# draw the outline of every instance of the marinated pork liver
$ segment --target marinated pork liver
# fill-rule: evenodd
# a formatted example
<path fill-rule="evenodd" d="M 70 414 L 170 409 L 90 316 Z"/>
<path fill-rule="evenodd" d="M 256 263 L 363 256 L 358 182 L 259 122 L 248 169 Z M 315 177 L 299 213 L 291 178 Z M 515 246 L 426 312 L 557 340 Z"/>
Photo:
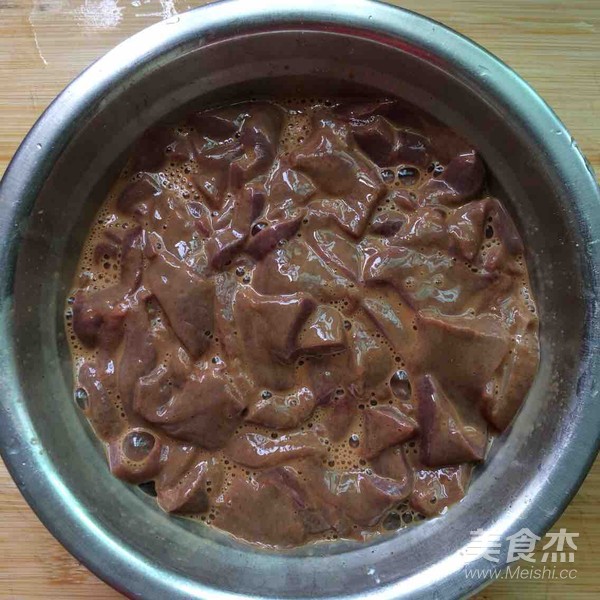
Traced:
<path fill-rule="evenodd" d="M 107 448 L 109 468 L 117 477 L 151 491 L 165 511 L 196 517 L 249 542 L 278 547 L 340 537 L 361 539 L 442 512 L 465 495 L 473 465 L 484 460 L 491 439 L 512 423 L 538 367 L 537 319 L 519 234 L 504 206 L 486 191 L 486 167 L 476 150 L 437 122 L 394 100 L 354 100 L 249 102 L 193 113 L 181 123 L 156 127 L 143 136 L 103 207 L 86 243 L 66 315 L 76 369 L 75 398 Z"/>

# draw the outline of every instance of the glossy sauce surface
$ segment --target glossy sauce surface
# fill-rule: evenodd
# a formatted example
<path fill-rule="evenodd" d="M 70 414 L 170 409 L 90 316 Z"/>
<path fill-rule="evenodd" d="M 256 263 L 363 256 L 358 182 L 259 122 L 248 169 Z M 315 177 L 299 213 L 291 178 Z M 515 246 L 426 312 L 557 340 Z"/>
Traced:
<path fill-rule="evenodd" d="M 245 103 L 194 113 L 181 123 L 161 125 L 144 135 L 102 209 L 85 245 L 66 315 L 76 370 L 75 399 L 107 446 L 110 469 L 117 476 L 157 494 L 158 504 L 167 511 L 195 516 L 250 542 L 284 547 L 339 537 L 362 539 L 443 512 L 466 493 L 473 464 L 484 460 L 491 438 L 510 424 L 531 384 L 538 365 L 537 319 L 519 235 L 503 204 L 486 193 L 486 167 L 475 150 L 437 122 L 394 100 L 332 99 Z"/>

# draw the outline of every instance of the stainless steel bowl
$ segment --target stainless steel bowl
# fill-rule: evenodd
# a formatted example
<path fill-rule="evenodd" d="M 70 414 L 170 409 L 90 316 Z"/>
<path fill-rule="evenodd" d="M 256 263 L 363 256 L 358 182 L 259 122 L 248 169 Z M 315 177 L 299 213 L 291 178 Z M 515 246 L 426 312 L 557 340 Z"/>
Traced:
<path fill-rule="evenodd" d="M 540 535 L 555 521 L 577 489 L 597 452 L 600 423 L 599 381 L 600 201 L 595 177 L 567 131 L 545 103 L 516 74 L 474 43 L 426 18 L 382 4 L 358 0 L 244 2 L 235 0 L 204 7 L 153 26 L 124 42 L 84 72 L 56 99 L 27 136 L 7 171 L 0 189 L 0 431 L 3 457 L 25 497 L 52 533 L 82 562 L 111 585 L 130 595 L 149 598 L 304 597 L 461 597 L 486 583 L 482 578 L 466 579 L 463 550 L 475 528 L 504 537 L 526 527 Z M 513 427 L 502 437 L 463 501 L 443 516 L 367 545 L 336 543 L 277 553 L 259 551 L 192 521 L 165 516 L 144 493 L 110 476 L 99 444 L 72 402 L 70 362 L 62 325 L 64 301 L 87 227 L 132 141 L 150 124 L 195 100 L 210 102 L 236 97 L 280 93 L 316 94 L 324 90 L 329 94 L 376 91 L 408 99 L 467 135 L 481 151 L 523 234 L 541 319 L 542 360 L 539 375 Z M 491 566 L 482 556 L 469 564 L 474 568 Z"/>

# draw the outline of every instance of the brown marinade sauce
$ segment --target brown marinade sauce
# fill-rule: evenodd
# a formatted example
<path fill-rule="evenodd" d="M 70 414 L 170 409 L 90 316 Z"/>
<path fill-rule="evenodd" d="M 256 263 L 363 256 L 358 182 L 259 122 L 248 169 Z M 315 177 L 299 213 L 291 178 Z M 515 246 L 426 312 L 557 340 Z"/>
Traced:
<path fill-rule="evenodd" d="M 84 248 L 65 315 L 75 366 L 75 398 L 107 448 L 109 467 L 117 477 L 155 493 L 163 510 L 195 517 L 252 543 L 288 548 L 316 540 L 343 538 L 364 539 L 443 512 L 465 495 L 473 466 L 484 459 L 491 440 L 511 423 L 535 376 L 539 359 L 537 318 L 519 233 L 500 201 L 487 193 L 486 167 L 475 149 L 436 121 L 395 100 L 324 99 L 247 102 L 194 113 L 181 122 L 156 126 L 142 137 L 96 218 Z"/>

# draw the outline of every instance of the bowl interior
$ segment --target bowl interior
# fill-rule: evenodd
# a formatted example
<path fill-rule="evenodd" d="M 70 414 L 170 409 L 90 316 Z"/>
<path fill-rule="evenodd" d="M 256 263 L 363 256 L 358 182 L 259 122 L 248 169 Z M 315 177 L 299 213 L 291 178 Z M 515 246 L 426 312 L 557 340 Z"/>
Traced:
<path fill-rule="evenodd" d="M 377 588 L 383 597 L 437 591 L 459 597 L 481 582 L 458 577 L 466 562 L 460 551 L 470 540 L 469 531 L 481 528 L 508 535 L 525 525 L 540 534 L 561 509 L 585 472 L 597 442 L 598 410 L 581 420 L 587 395 L 596 378 L 590 347 L 592 308 L 598 285 L 592 257 L 584 252 L 592 227 L 575 196 L 584 193 L 565 184 L 570 176 L 584 177 L 585 169 L 565 130 L 540 100 L 495 59 L 446 30 L 439 29 L 428 42 L 424 28 L 433 24 L 412 14 L 385 8 L 372 25 L 322 26 L 315 22 L 273 24 L 267 19 L 250 18 L 237 28 L 210 24 L 222 8 L 184 14 L 175 35 L 162 23 L 126 42 L 85 73 L 41 120 L 15 162 L 27 162 L 31 177 L 17 186 L 13 165 L 1 192 L 20 205 L 11 216 L 16 233 L 2 242 L 16 257 L 2 311 L 7 343 L 1 359 L 6 368 L 3 408 L 19 426 L 3 437 L 5 456 L 20 456 L 28 466 L 20 471 L 9 457 L 13 474 L 51 529 L 83 560 L 118 588 L 152 597 L 167 593 L 172 597 L 217 596 L 217 592 L 284 597 L 360 596 Z M 204 105 L 257 96 L 362 95 L 366 93 L 393 95 L 410 101 L 459 131 L 479 149 L 493 175 L 495 190 L 512 212 L 528 251 L 527 259 L 541 322 L 541 365 L 536 381 L 514 425 L 499 440 L 463 502 L 443 516 L 366 545 L 342 542 L 277 553 L 259 551 L 193 521 L 166 516 L 146 494 L 110 476 L 101 446 L 72 400 L 72 369 L 63 327 L 63 308 L 86 232 L 132 142 L 151 124 L 194 103 Z M 455 47 L 444 55 L 436 46 L 442 33 Z M 396 38 L 386 31 L 388 17 L 404 35 Z M 570 475 L 564 462 L 567 456 L 576 456 Z M 159 49 L 153 39 L 163 34 L 166 40 Z M 541 129 L 553 123 L 547 142 Z M 539 110 L 538 121 L 528 118 Z"/>

